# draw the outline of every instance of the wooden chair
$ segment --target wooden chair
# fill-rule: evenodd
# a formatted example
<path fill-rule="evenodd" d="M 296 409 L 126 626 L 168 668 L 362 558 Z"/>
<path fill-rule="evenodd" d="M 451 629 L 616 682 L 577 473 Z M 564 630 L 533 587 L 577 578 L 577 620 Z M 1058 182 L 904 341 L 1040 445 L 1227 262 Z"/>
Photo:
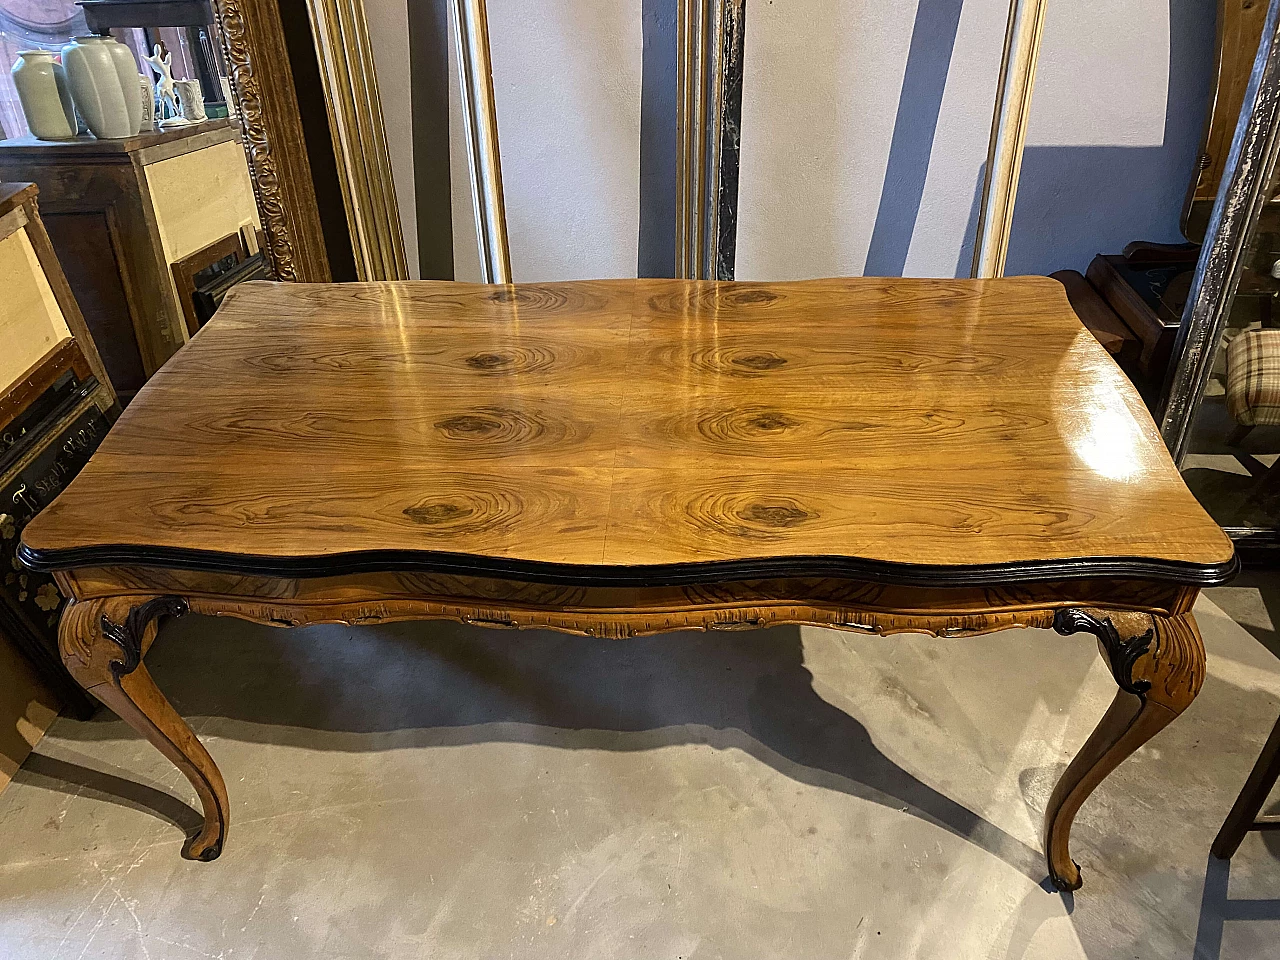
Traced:
<path fill-rule="evenodd" d="M 1261 810 L 1280 775 L 1280 721 L 1278 719 L 1245 785 L 1232 808 L 1211 847 L 1212 855 L 1220 859 L 1229 860 L 1238 849 L 1247 832 L 1280 829 L 1280 816 L 1259 817 Z"/>

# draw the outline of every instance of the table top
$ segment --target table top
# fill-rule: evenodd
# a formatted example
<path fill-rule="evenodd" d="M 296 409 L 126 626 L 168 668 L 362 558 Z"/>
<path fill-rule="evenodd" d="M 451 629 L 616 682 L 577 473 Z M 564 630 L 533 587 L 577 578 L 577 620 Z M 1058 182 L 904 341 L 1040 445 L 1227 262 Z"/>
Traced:
<path fill-rule="evenodd" d="M 140 392 L 83 471 L 24 532 L 23 559 L 42 568 L 138 563 L 275 575 L 309 576 L 402 568 L 485 573 L 533 580 L 648 585 L 756 576 L 849 575 L 890 582 L 952 585 L 1089 576 L 1136 576 L 1191 584 L 1221 582 L 1235 570 L 1232 544 L 1187 491 L 1135 389 L 1071 311 L 1060 284 L 1044 277 L 975 281 L 866 278 L 769 283 L 626 280 L 492 286 L 439 282 L 322 285 L 246 283 L 234 289 L 216 316 Z"/>

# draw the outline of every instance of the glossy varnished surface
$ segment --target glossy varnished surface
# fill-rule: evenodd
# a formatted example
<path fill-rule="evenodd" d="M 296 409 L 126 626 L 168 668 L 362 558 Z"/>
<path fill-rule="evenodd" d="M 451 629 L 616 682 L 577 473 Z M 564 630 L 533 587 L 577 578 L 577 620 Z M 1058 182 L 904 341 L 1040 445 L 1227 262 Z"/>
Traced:
<path fill-rule="evenodd" d="M 358 551 L 382 551 L 386 557 L 447 555 L 595 569 L 809 557 L 933 567 L 1003 566 L 1085 558 L 1147 558 L 1192 581 L 1231 562 L 1231 544 L 1188 493 L 1133 388 L 1072 313 L 1059 283 L 1024 277 L 998 281 L 834 280 L 779 284 L 601 281 L 499 288 L 451 283 L 312 285 L 252 283 L 239 286 L 218 314 L 140 393 L 79 478 L 24 532 L 28 559 L 61 564 L 155 558 L 225 557 L 246 573 L 244 558 L 335 560 Z"/>

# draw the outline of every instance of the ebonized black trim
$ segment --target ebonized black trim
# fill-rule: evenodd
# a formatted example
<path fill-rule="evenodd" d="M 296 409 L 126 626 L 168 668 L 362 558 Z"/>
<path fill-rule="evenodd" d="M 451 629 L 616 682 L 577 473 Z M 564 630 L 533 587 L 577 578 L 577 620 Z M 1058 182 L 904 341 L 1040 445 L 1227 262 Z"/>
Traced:
<path fill-rule="evenodd" d="M 1225 563 L 1206 565 L 1132 557 L 1062 559 L 974 565 L 925 565 L 828 556 L 802 556 L 628 566 L 564 564 L 431 551 L 370 550 L 323 556 L 276 557 L 169 548 L 114 545 L 39 551 L 22 542 L 15 553 L 26 566 L 37 571 L 132 565 L 288 578 L 311 578 L 374 572 L 426 572 L 475 576 L 558 585 L 637 587 L 677 586 L 784 577 L 841 577 L 891 585 L 957 588 L 1027 582 L 1106 578 L 1125 578 L 1201 587 L 1223 585 L 1233 579 L 1241 566 L 1235 554 Z"/>
<path fill-rule="evenodd" d="M 1108 664 L 1119 687 L 1127 692 L 1143 697 L 1151 687 L 1150 680 L 1133 678 L 1133 671 L 1137 661 L 1149 651 L 1154 639 L 1154 626 L 1142 634 L 1126 638 L 1121 637 L 1110 617 L 1098 618 L 1081 608 L 1059 609 L 1054 616 L 1053 629 L 1061 635 L 1069 635 L 1081 632 L 1091 633 L 1101 641 L 1107 653 Z"/>
<path fill-rule="evenodd" d="M 117 623 L 104 614 L 101 618 L 100 628 L 104 637 L 122 650 L 122 658 L 109 660 L 109 668 L 116 681 L 136 670 L 141 661 L 141 649 L 144 632 L 151 621 L 161 616 L 181 617 L 189 611 L 187 601 L 180 597 L 167 595 L 153 598 L 129 610 L 124 623 Z"/>

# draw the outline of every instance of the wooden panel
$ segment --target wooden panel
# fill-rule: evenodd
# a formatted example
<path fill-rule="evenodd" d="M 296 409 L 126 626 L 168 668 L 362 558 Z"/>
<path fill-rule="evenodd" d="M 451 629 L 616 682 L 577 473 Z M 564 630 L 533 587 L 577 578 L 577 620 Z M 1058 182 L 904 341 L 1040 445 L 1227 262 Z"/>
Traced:
<path fill-rule="evenodd" d="M 0 273 L 5 289 L 0 298 L 0 342 L 4 347 L 0 352 L 0 389 L 4 389 L 17 381 L 36 363 L 62 340 L 69 338 L 70 332 L 34 250 L 24 230 L 19 230 L 0 240 Z"/>
<path fill-rule="evenodd" d="M 30 182 L 0 182 L 0 216 L 4 216 L 35 197 L 38 191 L 35 184 Z"/>
<path fill-rule="evenodd" d="M 1199 240 L 1203 233 L 1209 212 L 1218 191 L 1257 52 L 1269 5 L 1259 0 L 1217 0 L 1217 45 L 1214 75 L 1214 98 L 1211 104 L 1202 141 L 1198 174 L 1192 183 L 1183 214 L 1183 231 L 1190 239 Z"/>
<path fill-rule="evenodd" d="M 1060 284 L 1045 277 L 993 281 L 835 280 L 771 284 L 668 281 L 602 281 L 505 287 L 432 283 L 313 285 L 243 284 L 195 340 L 154 378 L 76 482 L 27 530 L 26 543 L 38 552 L 122 544 L 262 557 L 332 557 L 354 551 L 440 552 L 508 561 L 614 567 L 817 556 L 924 565 L 1008 564 L 1096 557 L 1132 557 L 1209 566 L 1231 562 L 1232 545 L 1186 490 L 1134 388 L 1071 311 Z"/>
<path fill-rule="evenodd" d="M 7 425 L 45 391 L 49 389 L 67 370 L 73 370 L 78 378 L 85 379 L 91 372 L 84 354 L 75 340 L 68 338 L 58 343 L 10 385 L 0 397 L 0 429 Z"/>
<path fill-rule="evenodd" d="M 230 257 L 235 264 L 245 260 L 246 251 L 242 233 L 238 231 L 211 243 L 186 257 L 171 263 L 171 272 L 176 294 L 184 316 L 188 334 L 194 335 L 200 326 L 192 297 L 196 289 L 196 274 L 206 270 L 218 262 Z"/>
<path fill-rule="evenodd" d="M 23 141 L 0 143 L 0 175 L 39 182 L 41 205 L 47 220 L 68 215 L 106 217 L 112 243 L 110 250 L 120 271 L 118 282 L 128 303 L 136 346 L 144 374 L 154 373 L 186 340 L 186 326 L 174 290 L 168 260 L 164 250 L 144 168 L 148 163 L 160 163 L 206 149 L 235 149 L 233 128 L 223 120 L 163 133 L 143 135 L 123 141 L 82 140 L 69 144 L 34 144 Z M 70 236 L 67 230 L 55 230 L 55 241 L 65 268 L 81 272 L 101 272 L 101 266 L 76 264 L 62 242 Z M 126 377 L 125 394 L 137 389 L 139 379 Z M 83 292 L 79 297 L 85 307 L 94 305 Z"/>
<path fill-rule="evenodd" d="M 26 185 L 31 189 L 24 202 L 28 222 L 26 228 L 27 235 L 68 327 L 84 360 L 99 383 L 99 388 L 108 396 L 108 406 L 118 413 L 117 397 L 95 342 L 55 252 L 35 199 L 36 187 L 34 183 Z"/>
<path fill-rule="evenodd" d="M 217 130 L 232 131 L 234 121 L 222 118 L 208 120 L 195 127 L 187 126 L 161 131 L 142 133 L 128 138 L 104 140 L 88 137 L 64 141 L 39 140 L 29 135 L 5 140 L 0 150 L 7 162 L 53 163 L 58 164 L 67 163 L 102 162 L 107 158 L 115 158 L 106 162 L 129 163 L 128 154 L 141 150 L 190 138 L 198 134 Z"/>
<path fill-rule="evenodd" d="M 1138 362 L 1143 373 L 1160 380 L 1164 377 L 1178 329 L 1178 321 L 1161 318 L 1120 273 L 1113 262 L 1116 258 L 1099 255 L 1089 264 L 1086 276 L 1089 281 L 1142 344 Z"/>
<path fill-rule="evenodd" d="M 237 233 L 243 224 L 259 224 L 243 148 L 235 141 L 227 141 L 207 148 L 145 165 L 143 169 L 147 181 L 164 254 L 171 265 L 224 236 Z"/>
<path fill-rule="evenodd" d="M 145 383 L 146 377 L 128 297 L 123 282 L 118 250 L 105 213 L 61 214 L 45 213 L 43 219 L 66 275 L 116 392 L 129 397 Z"/>

